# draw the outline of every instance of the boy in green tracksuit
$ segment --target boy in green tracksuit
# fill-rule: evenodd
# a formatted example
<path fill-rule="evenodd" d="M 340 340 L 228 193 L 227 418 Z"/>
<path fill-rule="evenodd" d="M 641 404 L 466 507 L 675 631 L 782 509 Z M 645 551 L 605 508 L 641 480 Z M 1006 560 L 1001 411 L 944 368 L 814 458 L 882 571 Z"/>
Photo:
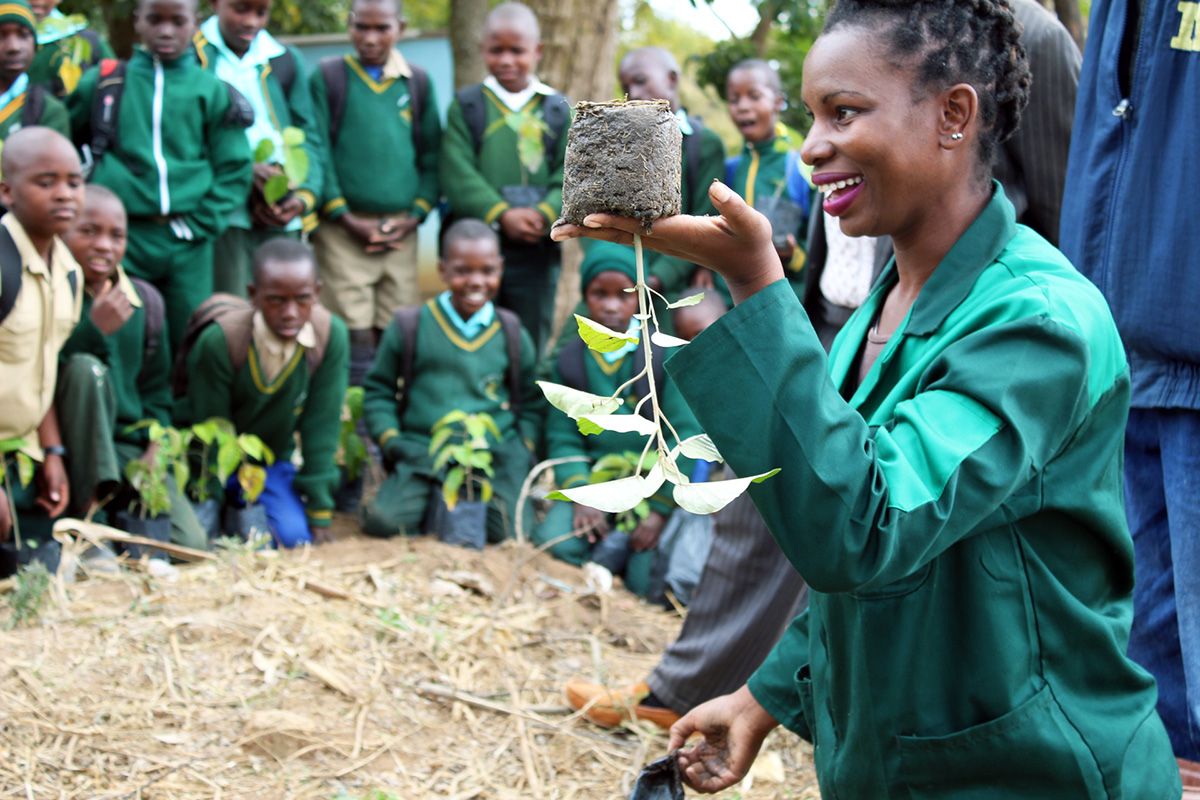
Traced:
<path fill-rule="evenodd" d="M 627 587 L 640 596 L 648 595 L 660 536 L 674 505 L 668 494 L 658 494 L 649 500 L 649 514 L 627 533 L 616 530 L 610 516 L 582 505 L 556 502 L 531 537 L 537 546 L 557 541 L 548 548 L 555 557 L 577 565 L 593 559 L 623 577 Z M 627 291 L 635 285 L 636 273 L 633 250 L 627 246 L 595 241 L 588 248 L 581 266 L 581 287 L 589 318 L 614 330 L 636 334 L 641 327 L 633 317 L 637 310 L 637 294 Z M 629 383 L 645 364 L 640 341 L 608 354 L 591 351 L 577 338 L 564 344 L 554 358 L 550 381 L 606 397 L 625 384 L 623 408 L 616 413 L 639 413 L 636 408 L 649 389 L 645 379 Z M 587 461 L 561 464 L 554 468 L 557 485 L 562 489 L 588 483 L 592 466 L 605 456 L 629 453 L 637 460 L 645 444 L 645 438 L 635 433 L 606 432 L 584 436 L 574 420 L 561 413 L 551 413 L 546 420 L 547 457 L 553 459 L 585 456 Z M 693 416 L 674 387 L 660 372 L 656 377 L 662 410 L 682 438 L 699 433 Z M 685 474 L 691 471 L 690 459 L 681 459 L 678 466 Z M 667 353 L 655 346 L 653 359 L 663 360 Z"/>
<path fill-rule="evenodd" d="M 260 244 L 283 235 L 298 238 L 301 232 L 315 227 L 317 202 L 322 186 L 323 145 L 313 110 L 309 81 L 303 57 L 296 49 L 282 44 L 265 30 L 272 0 L 213 0 L 214 14 L 201 25 L 193 41 L 202 66 L 235 89 L 247 100 L 254 114 L 245 134 L 253 154 L 270 146 L 271 156 L 253 165 L 253 186 L 241 205 L 232 212 L 228 227 L 216 242 L 214 257 L 214 290 L 245 296 L 253 255 Z M 295 128 L 305 136 L 301 148 L 307 160 L 307 174 L 292 181 L 288 193 L 271 205 L 264 197 L 264 187 L 271 178 L 282 173 L 285 153 L 285 130 Z"/>
<path fill-rule="evenodd" d="M 189 45 L 195 25 L 195 0 L 141 0 L 135 14 L 135 27 L 143 43 L 124 65 L 109 60 L 88 71 L 68 101 L 76 144 L 88 147 L 95 164 L 90 180 L 112 189 L 124 202 L 129 218 L 128 269 L 132 275 L 149 281 L 163 294 L 167 313 L 167 328 L 172 349 L 177 347 L 191 312 L 212 292 L 213 243 L 227 225 L 230 212 L 241 207 L 250 182 L 250 150 L 242 130 L 248 119 L 244 102 L 234 91 L 199 67 Z M 109 112 L 95 106 L 114 103 L 109 130 L 95 130 L 93 123 Z M 115 99 L 110 87 L 121 80 Z"/>
<path fill-rule="evenodd" d="M 541 56 L 540 32 L 535 14 L 521 3 L 505 2 L 491 11 L 485 24 L 482 52 L 489 74 L 483 83 L 461 89 L 447 112 L 447 130 L 442 145 L 440 169 L 442 188 L 455 216 L 478 218 L 500 230 L 505 273 L 496 303 L 517 313 L 532 337 L 537 353 L 541 353 L 550 333 L 560 262 L 560 247 L 549 239 L 549 229 L 561 213 L 562 171 L 571 112 L 564 98 L 532 74 Z"/>
<path fill-rule="evenodd" d="M 165 328 L 163 300 L 154 287 L 145 281 L 127 276 L 121 265 L 126 243 L 126 214 L 119 198 L 105 187 L 95 184 L 87 186 L 84 203 L 76 222 L 63 239 L 84 272 L 81 320 L 59 354 L 64 363 L 81 353 L 93 356 L 105 365 L 105 378 L 112 391 L 102 394 L 101 424 L 82 430 L 77 426 L 64 430 L 64 443 L 70 456 L 68 465 L 73 510 L 82 517 L 124 483 L 124 467 L 136 458 L 153 461 L 157 449 L 148 443 L 146 429 L 130 429 L 149 419 L 167 426 L 171 423 L 170 358 Z M 201 550 L 207 547 L 206 536 L 181 488 L 168 476 L 172 541 Z"/>
<path fill-rule="evenodd" d="M 69 136 L 69 126 L 66 110 L 62 103 L 43 87 L 32 82 L 30 71 L 37 47 L 33 13 L 26 0 L 9 0 L 0 4 L 0 142 L 17 129 L 36 125 L 50 128 Z"/>
<path fill-rule="evenodd" d="M 494 469 L 494 499 L 487 513 L 487 539 L 494 542 L 513 535 L 517 496 L 531 463 L 529 443 L 535 439 L 537 420 L 534 347 L 514 314 L 493 304 L 504 271 L 497 234 L 477 219 L 461 219 L 445 232 L 439 271 L 449 289 L 419 308 L 411 325 L 416 341 L 409 340 L 403 319 L 415 309 L 403 309 L 385 332 L 373 367 L 364 383 L 364 411 L 368 429 L 382 450 L 389 474 L 363 516 L 364 532 L 377 536 L 418 533 L 435 485 L 442 482 L 429 453 L 431 428 L 449 412 L 486 413 L 493 418 L 500 435 L 488 434 Z M 519 368 L 514 370 L 512 354 L 519 352 Z"/>
<path fill-rule="evenodd" d="M 327 151 L 321 225 L 313 238 L 323 282 L 323 303 L 349 324 L 351 341 L 351 383 L 359 386 L 373 359 L 378 337 L 389 323 L 396 308 L 419 302 L 416 228 L 439 200 L 437 165 L 441 134 L 434 91 L 426 73 L 407 62 L 394 45 L 405 26 L 398 0 L 356 0 L 351 9 L 350 34 L 356 54 L 325 59 L 311 77 L 313 103 Z"/>
<path fill-rule="evenodd" d="M 327 539 L 334 505 L 333 493 L 341 479 L 335 460 L 348 371 L 348 336 L 343 322 L 318 304 L 319 285 L 313 253 L 305 244 L 284 236 L 262 245 L 255 255 L 253 283 L 250 289 L 253 308 L 229 312 L 229 319 L 203 327 L 187 355 L 187 387 L 176 408 L 176 419 L 189 424 L 215 417 L 230 419 L 239 433 L 257 434 L 272 451 L 276 460 L 267 469 L 266 483 L 259 501 L 264 507 L 276 545 L 287 548 Z M 226 488 L 226 499 L 236 505 L 242 501 L 235 477 Z M 302 463 L 299 472 L 292 461 L 298 435 Z M 242 352 L 232 352 L 234 338 L 246 344 Z"/>
<path fill-rule="evenodd" d="M 619 75 L 622 90 L 630 100 L 668 100 L 676 116 L 683 136 L 682 153 L 682 214 L 703 215 L 714 213 L 707 194 L 709 184 L 724 177 L 725 150 L 720 138 L 682 108 L 678 92 L 678 83 L 681 71 L 675 57 L 660 47 L 643 47 L 629 52 L 621 61 Z M 656 253 L 646 252 L 646 265 L 649 283 L 672 300 L 685 291 L 698 270 L 696 266 L 683 260 Z M 664 309 L 660 308 L 659 319 L 669 325 L 670 320 Z"/>
<path fill-rule="evenodd" d="M 64 98 L 75 90 L 83 73 L 103 59 L 116 57 L 105 37 L 88 28 L 88 19 L 82 14 L 65 15 L 56 8 L 62 0 L 33 0 L 30 4 L 37 21 L 37 52 L 30 70 L 31 83 L 47 87 L 57 98 Z"/>

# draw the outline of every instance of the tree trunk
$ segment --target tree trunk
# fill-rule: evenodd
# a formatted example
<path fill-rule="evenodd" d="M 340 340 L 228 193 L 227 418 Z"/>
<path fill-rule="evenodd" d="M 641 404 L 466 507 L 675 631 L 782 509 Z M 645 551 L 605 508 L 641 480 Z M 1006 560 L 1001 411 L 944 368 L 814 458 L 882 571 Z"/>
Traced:
<path fill-rule="evenodd" d="M 484 76 L 484 68 L 480 50 L 481 37 L 488 8 L 487 0 L 450 0 L 450 37 L 453 55 L 455 84 L 456 88 L 480 82 Z"/>
<path fill-rule="evenodd" d="M 1054 8 L 1058 17 L 1081 49 L 1084 45 L 1084 25 L 1078 0 L 1054 0 Z"/>
<path fill-rule="evenodd" d="M 769 34 L 776 17 L 780 11 L 780 4 L 773 0 L 768 0 L 759 7 L 759 20 L 749 39 L 754 46 L 757 58 L 765 57 Z"/>

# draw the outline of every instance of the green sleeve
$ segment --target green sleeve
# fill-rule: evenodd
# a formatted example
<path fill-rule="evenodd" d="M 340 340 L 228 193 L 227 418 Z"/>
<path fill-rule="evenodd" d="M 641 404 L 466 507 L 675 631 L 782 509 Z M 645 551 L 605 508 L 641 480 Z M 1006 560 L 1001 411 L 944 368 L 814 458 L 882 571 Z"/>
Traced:
<path fill-rule="evenodd" d="M 93 98 L 99 78 L 99 67 L 93 67 L 84 73 L 74 92 L 66 96 L 65 101 L 69 116 L 71 131 L 70 137 L 78 148 L 91 142 L 91 132 L 90 127 Z"/>
<path fill-rule="evenodd" d="M 495 221 L 509 206 L 479 170 L 473 141 L 456 98 L 449 107 L 446 127 L 441 145 L 439 169 L 441 186 L 455 214 L 461 217 L 473 217 L 481 219 L 489 224 Z"/>
<path fill-rule="evenodd" d="M 1038 475 L 1090 412 L 1088 374 L 1091 359 L 1087 340 L 1042 309 L 983 326 L 947 346 L 928 366 L 916 395 L 898 404 L 889 420 L 872 427 L 842 397 L 830 376 L 824 352 L 791 287 L 781 279 L 729 312 L 666 365 L 699 420 L 736 473 L 744 477 L 780 467 L 781 473 L 750 490 L 752 497 L 783 552 L 814 591 L 829 593 L 878 589 L 915 572 L 969 535 L 1019 488 Z"/>
<path fill-rule="evenodd" d="M 420 125 L 419 134 L 421 145 L 421 154 L 417 165 L 419 176 L 414 208 L 419 218 L 424 219 L 437 204 L 440 198 L 439 166 L 442 129 L 437 109 L 436 91 L 432 81 L 427 81 L 427 92 L 421 120 L 413 122 Z"/>
<path fill-rule="evenodd" d="M 537 208 L 547 219 L 547 233 L 561 215 L 563 200 L 562 196 L 563 174 L 567 141 L 567 132 L 570 128 L 573 112 L 569 110 L 567 119 L 557 139 L 557 149 L 553 156 L 556 167 L 549 175 L 548 182 L 549 189 Z"/>
<path fill-rule="evenodd" d="M 44 96 L 44 107 L 39 121 L 40 125 L 56 131 L 70 140 L 72 136 L 71 120 L 67 109 L 63 102 L 47 92 Z"/>
<path fill-rule="evenodd" d="M 188 227 L 202 238 L 208 240 L 216 239 L 227 227 L 231 213 L 245 204 L 251 191 L 253 166 L 251 152 L 244 129 L 228 119 L 231 102 L 226 84 L 214 80 L 208 104 L 209 113 L 204 132 L 213 173 L 212 183 L 204 199 L 199 202 L 193 212 L 182 216 Z"/>
<path fill-rule="evenodd" d="M 805 740 L 812 742 L 811 730 L 805 717 L 800 690 L 797 684 L 797 673 L 809 665 L 809 612 L 807 608 L 794 620 L 760 667 L 748 680 L 747 685 L 752 695 L 775 720 Z"/>
<path fill-rule="evenodd" d="M 384 456 L 390 460 L 395 460 L 398 450 L 401 426 L 398 414 L 397 385 L 400 379 L 404 348 L 403 335 L 398 324 L 392 323 L 385 329 L 376 353 L 375 361 L 364 380 L 364 416 L 369 434 L 379 444 Z"/>
<path fill-rule="evenodd" d="M 310 90 L 314 115 L 322 140 L 323 183 L 319 206 L 323 217 L 331 220 L 336 219 L 348 211 L 337 174 L 333 153 L 333 144 L 330 132 L 330 114 L 325 83 L 322 71 L 318 69 L 312 72 L 310 80 Z"/>
<path fill-rule="evenodd" d="M 309 173 L 297 188 L 296 193 L 304 202 L 306 215 L 316 210 L 318 199 L 322 196 L 324 144 L 315 115 L 309 81 L 309 75 L 304 57 L 296 49 L 289 46 L 296 67 L 296 75 L 287 98 L 290 126 L 301 129 L 305 135 L 303 147 L 309 162 Z"/>
<path fill-rule="evenodd" d="M 159 340 L 151 363 L 139 363 L 138 391 L 141 397 L 144 415 L 157 420 L 165 426 L 171 423 L 172 400 L 170 379 L 171 367 L 171 353 L 165 325 L 159 334 Z M 145 326 L 145 311 L 138 321 Z"/>
<path fill-rule="evenodd" d="M 294 480 L 294 487 L 304 497 L 309 526 L 326 527 L 332 522 L 333 494 L 339 482 L 339 471 L 335 461 L 341 427 L 341 413 L 348 382 L 349 348 L 347 329 L 341 319 L 334 316 L 325 353 L 310 381 L 309 393 L 297 425 L 304 464 Z"/>
<path fill-rule="evenodd" d="M 197 339 L 188 357 L 188 381 L 187 402 L 192 422 L 200 422 L 216 417 L 232 421 L 232 388 L 234 375 L 224 334 L 219 325 L 210 324 Z"/>
<path fill-rule="evenodd" d="M 60 362 L 64 361 L 70 356 L 81 353 L 96 356 L 102 363 L 110 364 L 111 350 L 107 337 L 99 330 L 91 320 L 86 307 L 82 313 L 79 321 L 59 351 Z"/>
<path fill-rule="evenodd" d="M 521 382 L 520 391 L 522 392 L 520 418 L 516 421 L 518 432 L 532 452 L 540 440 L 541 432 L 542 416 L 540 403 L 541 391 L 536 385 L 537 367 L 536 349 L 528 332 L 522 327 L 520 331 L 521 337 L 521 359 L 520 370 Z"/>
<path fill-rule="evenodd" d="M 579 432 L 576 422 L 558 409 L 552 407 L 546 412 L 545 433 L 547 458 L 554 459 L 581 456 L 589 460 L 557 465 L 554 469 L 556 483 L 559 488 L 568 488 L 588 482 L 590 474 L 590 454 L 584 435 Z M 564 384 L 558 365 L 557 357 L 552 356 L 553 362 L 548 380 L 554 383 Z M 588 387 L 572 387 L 586 391 Z"/>

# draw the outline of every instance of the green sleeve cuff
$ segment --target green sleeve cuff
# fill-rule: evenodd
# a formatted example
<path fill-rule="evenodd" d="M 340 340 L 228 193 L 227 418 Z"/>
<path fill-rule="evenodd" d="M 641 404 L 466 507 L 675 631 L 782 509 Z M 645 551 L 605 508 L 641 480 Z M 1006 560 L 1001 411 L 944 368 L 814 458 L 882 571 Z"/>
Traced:
<path fill-rule="evenodd" d="M 349 210 L 345 198 L 340 196 L 324 204 L 321 212 L 324 217 L 331 220 L 338 219 Z"/>
<path fill-rule="evenodd" d="M 332 509 L 306 509 L 306 515 L 309 525 L 313 527 L 325 528 L 331 526 L 332 516 Z"/>
<path fill-rule="evenodd" d="M 301 200 L 304 205 L 304 214 L 310 214 L 317 206 L 317 202 L 314 193 L 307 189 L 299 189 L 295 191 L 295 196 Z"/>
<path fill-rule="evenodd" d="M 484 216 L 483 221 L 489 225 L 495 222 L 504 212 L 510 208 L 510 205 L 504 201 L 500 201 L 493 206 Z"/>
<path fill-rule="evenodd" d="M 537 210 L 542 213 L 547 220 L 549 226 L 553 226 L 558 219 L 558 215 L 550 205 L 545 202 L 541 202 L 536 207 Z"/>
<path fill-rule="evenodd" d="M 385 431 L 379 438 L 379 446 L 384 447 L 392 439 L 399 435 L 398 429 L 392 428 Z"/>
<path fill-rule="evenodd" d="M 414 215 L 423 220 L 432 210 L 433 205 L 430 201 L 424 198 L 418 197 L 413 201 L 413 210 L 418 213 Z"/>

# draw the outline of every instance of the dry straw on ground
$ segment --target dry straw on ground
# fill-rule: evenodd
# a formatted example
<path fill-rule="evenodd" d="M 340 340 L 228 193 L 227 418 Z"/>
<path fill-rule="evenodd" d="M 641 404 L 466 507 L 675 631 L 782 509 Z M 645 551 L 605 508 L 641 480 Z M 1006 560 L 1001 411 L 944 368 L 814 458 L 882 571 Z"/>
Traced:
<path fill-rule="evenodd" d="M 640 603 L 622 590 L 596 595 L 584 585 L 582 573 L 514 542 L 478 554 L 423 540 L 372 541 L 352 537 L 326 547 L 290 553 L 221 552 L 214 560 L 180 567 L 177 579 L 154 578 L 132 565 L 118 574 L 66 584 L 56 581 L 39 621 L 0 634 L 0 798 L 322 798 L 624 798 L 641 764 L 663 753 L 665 738 L 643 727 L 604 732 L 571 713 L 561 702 L 561 683 L 572 674 L 586 674 L 618 685 L 644 676 L 679 629 L 678 617 Z M 744 798 L 815 798 L 808 751 L 791 737 L 775 733 L 753 785 L 727 794 Z M 8 620 L 9 607 L 0 600 L 0 627 Z"/>

